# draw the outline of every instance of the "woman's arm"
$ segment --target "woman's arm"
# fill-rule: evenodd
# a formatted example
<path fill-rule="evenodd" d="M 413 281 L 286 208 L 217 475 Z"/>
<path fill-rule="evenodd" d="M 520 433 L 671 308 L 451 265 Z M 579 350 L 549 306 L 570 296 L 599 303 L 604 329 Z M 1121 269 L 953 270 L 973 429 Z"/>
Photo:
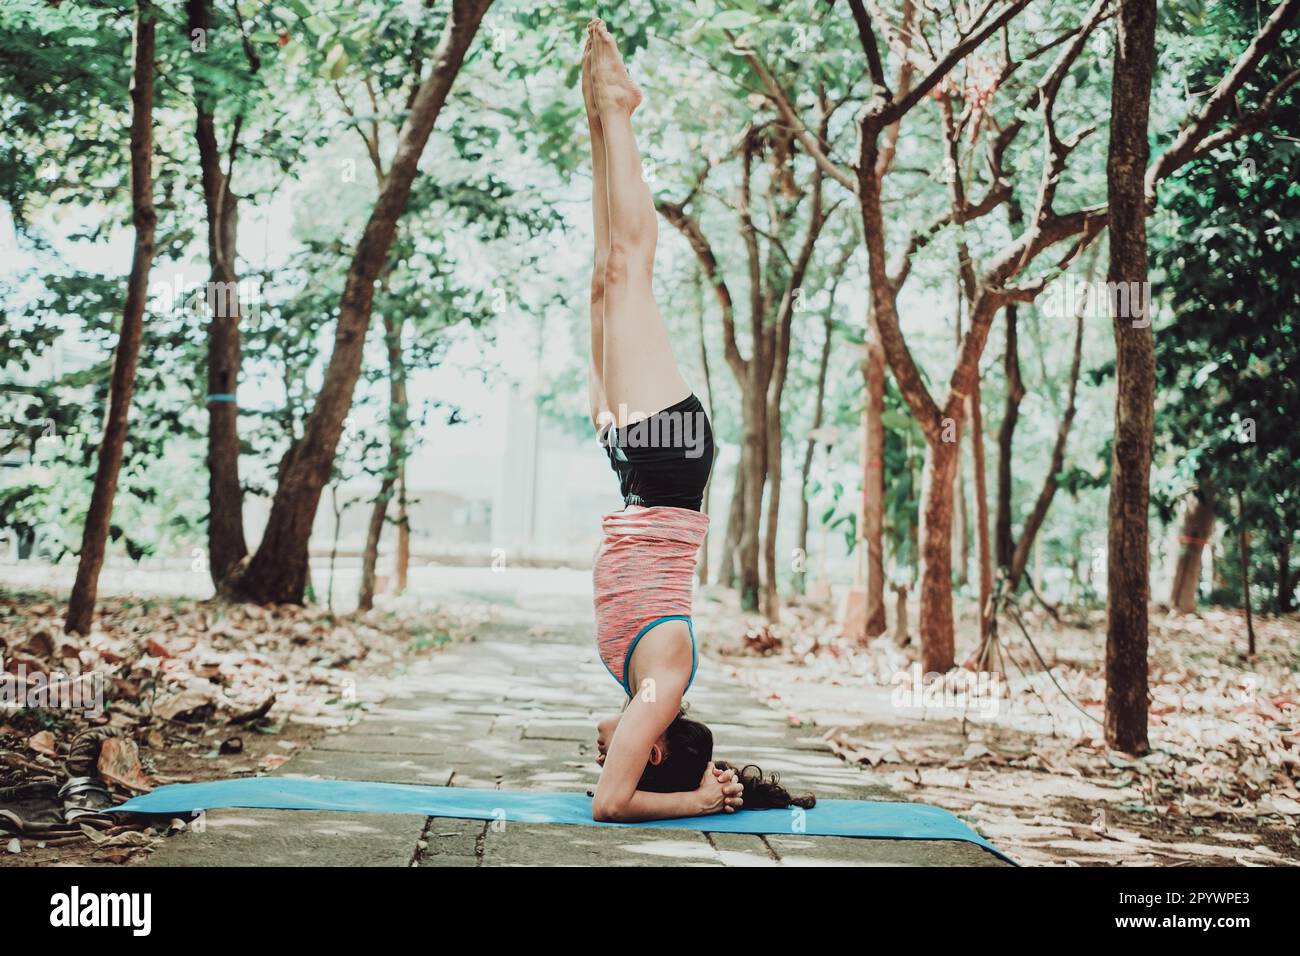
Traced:
<path fill-rule="evenodd" d="M 732 772 L 717 771 L 709 764 L 698 787 L 692 791 L 665 793 L 639 791 L 637 787 L 653 748 L 666 728 L 679 712 L 682 688 L 675 693 L 664 693 L 662 681 L 652 701 L 639 694 L 630 701 L 618 721 L 602 765 L 602 771 L 592 805 L 593 818 L 600 822 L 634 822 L 702 815 L 723 811 L 732 812 L 739 806 L 743 789 Z"/>
<path fill-rule="evenodd" d="M 735 771 L 719 771 L 711 761 L 706 768 L 699 787 L 694 792 L 660 793 L 635 790 L 623 810 L 613 817 L 596 817 L 593 801 L 593 817 L 598 820 L 614 819 L 618 822 L 633 822 L 707 815 L 719 812 L 733 812 L 740 807 L 744 787 L 736 780 Z"/>
<path fill-rule="evenodd" d="M 698 814 L 691 793 L 653 794 L 638 791 L 637 786 L 656 743 L 679 711 L 683 687 L 676 688 L 676 693 L 667 692 L 668 688 L 659 687 L 655 695 L 638 694 L 629 701 L 620 718 L 607 751 L 593 801 L 593 817 L 597 820 L 628 822 Z"/>
<path fill-rule="evenodd" d="M 704 809 L 698 792 L 657 793 L 637 790 L 633 792 L 626 804 L 615 812 L 607 810 L 599 813 L 593 800 L 593 819 L 604 822 L 633 822 L 690 817 L 704 815 L 708 812 Z"/>

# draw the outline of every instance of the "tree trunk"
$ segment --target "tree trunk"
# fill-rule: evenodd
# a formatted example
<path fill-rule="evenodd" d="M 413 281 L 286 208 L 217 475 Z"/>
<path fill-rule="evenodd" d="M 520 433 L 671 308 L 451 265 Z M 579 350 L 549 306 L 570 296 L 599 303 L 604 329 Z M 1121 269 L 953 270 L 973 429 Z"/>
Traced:
<path fill-rule="evenodd" d="M 956 566 L 955 584 L 961 588 L 969 584 L 970 526 L 967 500 L 965 494 L 965 457 L 959 436 L 956 451 L 956 466 L 954 480 L 953 495 L 957 505 L 957 520 L 955 524 L 955 553 L 954 562 Z M 963 337 L 961 308 L 963 299 L 963 290 L 959 275 L 956 286 L 957 302 L 955 327 L 956 335 L 955 342 L 956 352 L 960 352 Z"/>
<path fill-rule="evenodd" d="M 1014 541 L 1011 525 L 1012 497 L 1012 468 L 1014 435 L 1018 422 L 1019 408 L 1025 394 L 1019 366 L 1018 345 L 1018 307 L 1012 302 L 1004 308 L 1006 327 L 1006 343 L 1004 355 L 1004 371 L 1007 387 L 1004 411 L 998 434 L 998 465 L 995 525 L 996 558 L 998 566 L 1005 573 L 1009 572 L 1014 548 Z"/>
<path fill-rule="evenodd" d="M 897 584 L 892 586 L 896 596 L 895 627 L 894 641 L 898 647 L 905 647 L 910 637 L 908 627 L 907 598 L 909 589 L 907 584 Z"/>
<path fill-rule="evenodd" d="M 944 442 L 945 416 L 929 394 L 919 369 L 913 361 L 899 327 L 895 288 L 887 270 L 881 185 L 875 171 L 879 154 L 879 128 L 864 121 L 860 126 L 859 142 L 860 154 L 856 170 L 864 239 L 867 246 L 872 315 L 893 377 L 925 435 L 928 448 L 922 481 L 923 485 L 919 537 L 921 590 L 919 628 L 923 662 L 927 671 L 946 671 L 954 665 L 954 644 L 952 613 L 952 489 L 955 470 L 956 435 Z"/>
<path fill-rule="evenodd" d="M 1278 613 L 1283 614 L 1289 613 L 1292 608 L 1292 601 L 1291 596 L 1293 588 L 1290 567 L 1290 550 L 1292 533 L 1289 528 L 1284 527 L 1278 543 L 1277 554 L 1277 577 L 1276 598 L 1275 602 Z"/>
<path fill-rule="evenodd" d="M 375 576 L 378 552 L 386 516 L 387 506 L 393 495 L 395 479 L 386 475 L 382 480 L 378 495 L 373 504 L 367 530 L 367 538 L 363 555 L 358 598 L 358 610 L 365 611 L 372 609 L 375 591 Z"/>
<path fill-rule="evenodd" d="M 398 486 L 398 540 L 395 558 L 393 592 L 396 596 L 404 594 L 407 588 L 410 557 L 410 533 L 407 503 L 407 487 L 405 461 L 399 469 Z"/>
<path fill-rule="evenodd" d="M 808 484 L 817 441 L 816 435 L 823 423 L 826 385 L 833 333 L 833 312 L 828 310 L 824 320 L 824 339 L 819 361 L 813 420 L 805 446 L 800 478 L 800 510 L 797 546 L 802 557 L 801 569 L 796 571 L 794 577 L 794 589 L 801 594 L 806 593 L 809 516 L 810 508 L 807 496 Z"/>
<path fill-rule="evenodd" d="M 865 459 L 862 524 L 865 540 L 867 564 L 866 570 L 867 606 L 866 636 L 873 639 L 886 631 L 885 597 L 885 578 L 883 555 L 885 478 L 884 473 L 884 427 L 883 422 L 886 362 L 873 312 L 868 316 L 865 360 L 863 368 L 865 379 Z"/>
<path fill-rule="evenodd" d="M 765 417 L 766 426 L 765 451 L 769 487 L 766 518 L 766 538 L 764 542 L 764 559 L 763 610 L 769 622 L 778 623 L 780 618 L 777 551 L 781 494 L 783 436 L 782 431 L 782 399 L 789 354 L 788 328 L 778 331 L 775 344 L 774 371 L 767 391 Z"/>
<path fill-rule="evenodd" d="M 1018 305 L 1013 302 L 1004 306 L 1005 331 L 1004 372 L 1007 390 L 1003 417 L 999 427 L 998 450 L 997 497 L 995 515 L 995 553 L 998 567 L 1005 573 L 1010 569 L 1015 541 L 1012 533 L 1013 459 L 1014 434 L 1018 423 L 1020 405 L 1026 393 L 1020 371 L 1018 347 Z M 1023 209 L 1013 198 L 1008 204 L 1008 219 L 1012 235 L 1019 235 L 1023 222 Z"/>
<path fill-rule="evenodd" d="M 114 354 L 109 393 L 109 408 L 99 449 L 95 483 L 85 522 L 77 572 L 64 629 L 69 633 L 88 635 L 92 626 L 99 579 L 110 530 L 112 508 L 120 472 L 141 343 L 150 272 L 155 252 L 156 211 L 154 206 L 152 165 L 155 35 L 155 14 L 150 0 L 137 0 L 134 22 L 132 56 L 130 149 L 131 193 L 135 236 L 132 263 L 127 283 L 122 325 Z"/>
<path fill-rule="evenodd" d="M 991 633 L 992 558 L 989 539 L 987 493 L 980 386 L 977 380 L 969 400 L 971 425 L 972 465 L 976 514 L 977 555 L 979 575 L 980 640 L 981 648 Z"/>
<path fill-rule="evenodd" d="M 1256 655 L 1256 637 L 1253 625 L 1253 614 L 1250 575 L 1250 535 L 1247 528 L 1243 494 L 1238 488 L 1237 495 L 1239 530 L 1239 550 L 1241 569 L 1241 583 L 1248 638 L 1248 656 L 1252 658 Z"/>
<path fill-rule="evenodd" d="M 796 312 L 796 295 L 820 227 L 820 176 L 815 178 L 812 216 L 813 224 L 784 294 L 773 331 L 773 341 L 770 348 L 769 375 L 765 399 L 766 442 L 765 447 L 770 484 L 766 522 L 764 610 L 770 623 L 778 623 L 780 616 L 778 592 L 777 555 L 783 457 L 783 420 L 782 403 L 788 372 L 793 319 Z"/>
<path fill-rule="evenodd" d="M 1223 587 L 1224 581 L 1221 568 L 1222 555 L 1217 555 L 1215 544 L 1211 537 L 1208 544 L 1209 552 L 1208 559 L 1210 567 L 1209 573 L 1210 581 L 1210 589 L 1212 592 Z"/>
<path fill-rule="evenodd" d="M 969 582 L 970 533 L 967 501 L 964 493 L 965 477 L 965 457 L 960 443 L 956 450 L 956 466 L 954 470 L 954 484 L 952 492 L 957 508 L 956 519 L 954 523 L 954 584 L 959 587 L 966 587 Z"/>
<path fill-rule="evenodd" d="M 952 528 L 954 513 L 951 491 L 957 463 L 957 441 L 940 441 L 928 445 L 922 480 L 922 497 L 919 532 L 920 554 L 921 604 L 918 624 L 922 645 L 922 665 L 925 672 L 946 672 L 954 666 L 955 647 L 952 596 Z"/>
<path fill-rule="evenodd" d="M 209 421 L 207 459 L 209 481 L 208 550 L 210 573 L 217 593 L 224 593 L 228 575 L 248 554 L 242 519 L 242 488 L 240 483 L 237 391 L 241 362 L 239 282 L 237 270 L 237 200 L 230 183 L 243 117 L 240 113 L 233 126 L 229 168 L 223 171 L 215 124 L 216 101 L 212 90 L 195 78 L 196 134 L 207 223 L 210 276 L 207 299 L 208 308 L 207 405 Z M 196 30 L 207 36 L 211 30 L 212 0 L 187 0 L 187 19 L 191 37 Z"/>
<path fill-rule="evenodd" d="M 354 254 L 340 301 L 334 348 L 316 403 L 305 422 L 303 435 L 289 449 L 280 465 L 279 481 L 261 544 L 234 587 L 243 599 L 263 603 L 302 603 L 308 576 L 308 544 L 322 489 L 328 480 L 356 382 L 359 377 L 366 334 L 370 321 L 376 280 L 384 266 L 416 175 L 419 160 L 490 0 L 455 0 L 433 60 L 431 72 L 420 86 L 399 136 L 394 159 Z"/>
<path fill-rule="evenodd" d="M 767 413 L 767 456 L 769 464 L 768 475 L 769 486 L 766 519 L 766 535 L 764 546 L 763 610 L 769 622 L 778 624 L 780 616 L 777 582 L 778 578 L 777 546 L 782 468 L 782 428 L 780 404 L 778 399 L 769 402 Z"/>
<path fill-rule="evenodd" d="M 767 477 L 766 446 L 766 406 L 765 395 L 752 386 L 742 400 L 746 408 L 743 440 L 747 451 L 741 460 L 746 469 L 744 508 L 738 551 L 741 610 L 758 611 L 760 586 L 759 565 L 761 537 L 763 493 Z"/>
<path fill-rule="evenodd" d="M 345 507 L 340 506 L 338 495 L 339 486 L 337 481 L 330 484 L 331 505 L 334 519 L 334 525 L 331 543 L 331 551 L 329 559 L 329 568 L 327 592 L 327 608 L 333 612 L 333 596 L 338 548 L 341 529 L 341 521 Z"/>
<path fill-rule="evenodd" d="M 744 460 L 744 449 L 735 471 L 733 492 L 728 513 L 728 520 L 723 549 L 715 583 L 726 588 L 735 588 L 737 575 L 737 559 L 744 518 L 745 497 L 744 482 L 747 469 Z"/>
<path fill-rule="evenodd" d="M 405 460 L 406 435 L 408 428 L 405 379 L 402 350 L 403 323 L 395 321 L 385 313 L 384 318 L 385 340 L 389 366 L 390 394 L 389 425 L 389 451 L 379 493 L 373 504 L 363 556 L 361 578 L 358 597 L 358 608 L 364 611 L 373 608 L 377 559 L 388 507 Z"/>
<path fill-rule="evenodd" d="M 698 268 L 695 272 L 695 296 L 698 342 L 704 391 L 704 402 L 711 417 L 713 408 L 711 375 L 705 331 L 705 310 L 703 290 L 704 275 Z M 698 582 L 703 585 L 707 583 L 709 571 L 709 537 L 707 533 L 700 549 L 697 570 Z M 713 483 L 711 470 L 703 492 L 702 511 L 705 515 L 710 515 L 711 494 Z"/>
<path fill-rule="evenodd" d="M 1018 588 L 1030 556 L 1031 548 L 1036 549 L 1040 542 L 1038 536 L 1058 488 L 1058 476 L 1063 468 L 1068 439 L 1076 413 L 1077 388 L 1081 369 L 1084 326 L 1084 309 L 1080 308 L 1075 315 L 1076 326 L 1073 355 L 1067 388 L 1066 408 L 1060 421 L 1047 472 L 1038 496 L 1022 528 L 1020 538 L 1013 547 L 1007 583 L 1013 591 Z M 1036 562 L 1034 584 L 1035 590 L 1042 590 Z M 1090 282 L 1094 273 L 1095 255 L 1087 271 Z M 1037 563 L 1038 550 L 1034 550 L 1035 558 Z"/>
<path fill-rule="evenodd" d="M 395 454 L 398 494 L 397 542 L 393 591 L 397 596 L 406 592 L 410 559 L 410 532 L 407 500 L 406 467 L 409 450 L 410 421 L 406 371 L 404 363 L 402 347 L 403 326 L 399 324 L 395 346 L 389 345 L 390 378 L 391 382 L 390 400 L 398 411 L 399 454 Z"/>
<path fill-rule="evenodd" d="M 1128 753 L 1145 754 L 1147 750 L 1149 557 L 1148 526 L 1149 484 L 1154 418 L 1154 340 L 1143 295 L 1127 297 L 1134 315 L 1119 315 L 1117 294 L 1111 301 L 1116 344 L 1117 393 L 1109 509 L 1105 737 L 1109 746 Z M 1149 155 L 1148 124 L 1154 56 L 1156 0 L 1121 0 L 1118 17 L 1107 171 L 1109 206 L 1110 265 L 1107 276 L 1113 290 L 1120 283 L 1147 283 L 1148 273 L 1144 176 Z"/>
<path fill-rule="evenodd" d="M 1213 531 L 1215 517 L 1213 492 L 1207 480 L 1203 480 L 1199 488 L 1193 492 L 1185 504 L 1183 519 L 1179 536 L 1180 552 L 1171 589 L 1170 605 L 1181 613 L 1192 613 L 1196 612 L 1201 573 L 1201 560 L 1204 547 Z"/>
<path fill-rule="evenodd" d="M 806 441 L 800 476 L 800 492 L 801 496 L 798 531 L 796 540 L 800 561 L 793 574 L 792 585 L 796 593 L 803 595 L 807 592 L 808 536 L 810 517 L 810 506 L 807 497 L 810 475 L 816 444 L 816 438 L 810 438 Z"/>

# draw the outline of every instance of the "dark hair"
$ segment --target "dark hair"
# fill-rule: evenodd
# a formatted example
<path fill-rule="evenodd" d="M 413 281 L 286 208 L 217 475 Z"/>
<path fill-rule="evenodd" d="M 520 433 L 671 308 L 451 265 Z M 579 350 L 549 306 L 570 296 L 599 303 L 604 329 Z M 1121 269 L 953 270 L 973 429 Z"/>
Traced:
<path fill-rule="evenodd" d="M 638 784 L 640 790 L 660 793 L 692 791 L 698 787 L 713 753 L 713 735 L 706 725 L 686 717 L 684 711 L 680 711 L 665 731 L 666 746 L 663 758 L 658 765 L 648 763 Z"/>
<path fill-rule="evenodd" d="M 749 764 L 737 768 L 725 761 L 715 761 L 715 767 L 725 770 L 730 769 L 736 770 L 743 788 L 743 807 L 747 809 L 782 809 L 792 806 L 810 809 L 816 805 L 816 796 L 810 792 L 795 796 L 780 784 L 780 775 L 775 772 L 766 775 L 757 765 Z"/>
<path fill-rule="evenodd" d="M 666 746 L 663 758 L 658 765 L 648 763 L 638 784 L 638 789 L 649 792 L 671 792 L 692 791 L 698 787 L 713 753 L 713 735 L 707 726 L 686 716 L 683 709 L 665 731 Z M 715 767 L 725 770 L 735 769 L 743 788 L 743 807 L 749 809 L 782 809 L 793 806 L 811 809 L 816 803 L 815 795 L 809 792 L 795 797 L 780 784 L 779 773 L 766 774 L 757 765 L 748 764 L 738 768 L 724 761 L 714 761 Z"/>

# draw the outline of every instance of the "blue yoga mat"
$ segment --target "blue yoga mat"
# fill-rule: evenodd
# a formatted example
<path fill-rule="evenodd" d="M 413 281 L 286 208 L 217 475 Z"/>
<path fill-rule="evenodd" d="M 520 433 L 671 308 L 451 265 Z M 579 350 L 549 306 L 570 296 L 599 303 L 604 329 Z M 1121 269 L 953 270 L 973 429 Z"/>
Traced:
<path fill-rule="evenodd" d="M 573 792 L 515 791 L 276 776 L 244 778 L 164 786 L 112 808 L 112 812 L 183 815 L 214 808 L 244 808 L 388 813 L 526 823 L 692 829 L 707 832 L 777 834 L 923 840 L 956 840 L 976 844 L 1008 862 L 1016 863 L 944 809 L 917 803 L 820 799 L 812 810 L 754 810 L 632 824 L 594 822 L 591 817 L 591 797 Z"/>

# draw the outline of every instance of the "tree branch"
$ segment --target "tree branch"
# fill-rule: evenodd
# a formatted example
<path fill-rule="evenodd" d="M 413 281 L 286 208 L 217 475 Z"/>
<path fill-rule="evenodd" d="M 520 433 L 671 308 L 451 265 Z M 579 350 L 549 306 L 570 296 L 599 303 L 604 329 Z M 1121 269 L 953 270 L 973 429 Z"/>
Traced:
<path fill-rule="evenodd" d="M 806 153 L 811 157 L 825 173 L 850 192 L 856 192 L 856 183 L 852 174 L 829 157 L 829 148 L 812 135 L 797 114 L 786 93 L 772 75 L 756 52 L 751 49 L 745 49 L 745 57 L 759 77 L 782 118 L 789 126 Z"/>
<path fill-rule="evenodd" d="M 1203 106 L 1189 124 L 1185 126 L 1168 149 L 1160 155 L 1147 171 L 1145 183 L 1146 198 L 1149 208 L 1155 208 L 1157 183 L 1205 151 L 1198 148 L 1231 107 L 1239 90 L 1265 55 L 1276 46 L 1282 33 L 1300 11 L 1300 0 L 1282 0 L 1268 20 L 1236 62 L 1232 70 L 1221 79 Z M 1257 129 L 1282 92 L 1299 77 L 1294 72 L 1266 97 L 1265 106 L 1258 113 L 1265 114 L 1249 118 Z M 1215 145 L 1221 145 L 1237 135 L 1244 135 L 1248 130 L 1239 123 L 1240 129 L 1234 128 L 1229 136 L 1219 134 Z"/>
<path fill-rule="evenodd" d="M 698 221 L 687 214 L 682 205 L 663 199 L 655 199 L 655 206 L 658 212 L 685 237 L 692 249 L 719 302 L 722 317 L 724 353 L 728 365 L 737 379 L 742 379 L 747 371 L 747 363 L 738 349 L 735 329 L 734 304 L 729 288 L 721 273 L 717 258 Z"/>
<path fill-rule="evenodd" d="M 863 6 L 861 0 L 849 0 L 849 5 L 856 25 L 860 43 L 867 58 L 870 77 L 876 89 L 886 101 L 892 101 L 893 96 L 885 79 L 883 65 L 877 40 L 870 16 Z"/>
<path fill-rule="evenodd" d="M 981 28 L 966 34 L 954 47 L 941 57 L 928 74 L 904 95 L 888 103 L 879 115 L 881 125 L 886 126 L 899 120 L 919 102 L 966 56 L 981 45 L 991 35 L 1021 12 L 1033 0 L 1012 0 L 1007 7 L 996 17 Z"/>

